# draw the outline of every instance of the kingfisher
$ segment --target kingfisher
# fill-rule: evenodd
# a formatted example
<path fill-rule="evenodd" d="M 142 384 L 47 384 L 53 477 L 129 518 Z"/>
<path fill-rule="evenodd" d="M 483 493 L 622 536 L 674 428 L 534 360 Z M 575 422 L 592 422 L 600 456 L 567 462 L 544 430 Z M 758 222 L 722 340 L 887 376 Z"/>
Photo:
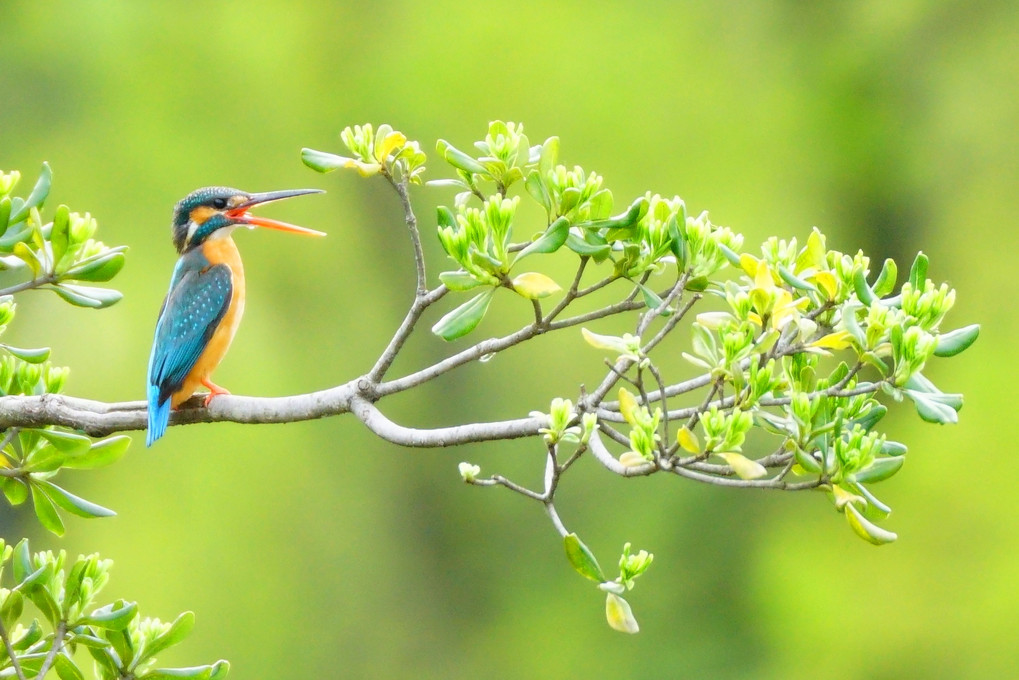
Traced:
<path fill-rule="evenodd" d="M 249 210 L 262 204 L 302 195 L 323 192 L 317 188 L 251 193 L 228 187 L 207 187 L 193 191 L 175 205 L 171 237 L 179 256 L 156 326 L 149 362 L 147 389 L 148 417 L 147 447 L 151 445 L 166 432 L 171 408 L 175 409 L 203 386 L 210 390 L 204 401 L 206 407 L 216 395 L 230 393 L 210 380 L 210 376 L 224 356 L 236 332 L 245 305 L 245 283 L 242 263 L 231 233 L 238 227 L 262 227 L 311 236 L 325 236 L 325 233 L 249 214 Z"/>

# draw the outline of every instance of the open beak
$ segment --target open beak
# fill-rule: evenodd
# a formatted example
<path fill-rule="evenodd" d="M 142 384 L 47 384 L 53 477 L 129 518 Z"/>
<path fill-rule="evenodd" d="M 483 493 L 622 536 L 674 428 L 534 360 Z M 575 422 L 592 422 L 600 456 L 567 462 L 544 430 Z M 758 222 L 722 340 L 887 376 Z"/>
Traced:
<path fill-rule="evenodd" d="M 307 194 L 324 193 L 323 191 L 315 189 L 299 189 L 295 190 L 285 190 L 252 194 L 244 203 L 225 212 L 227 216 L 238 223 L 251 226 L 259 226 L 287 232 L 312 236 L 326 236 L 324 232 L 310 229 L 258 216 L 248 214 L 248 210 L 258 205 Z"/>

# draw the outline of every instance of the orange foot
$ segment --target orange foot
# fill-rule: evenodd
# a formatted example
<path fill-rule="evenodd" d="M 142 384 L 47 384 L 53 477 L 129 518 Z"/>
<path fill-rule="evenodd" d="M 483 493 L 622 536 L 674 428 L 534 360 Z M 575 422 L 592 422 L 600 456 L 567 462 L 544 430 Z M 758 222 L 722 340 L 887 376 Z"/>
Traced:
<path fill-rule="evenodd" d="M 231 393 L 224 388 L 217 385 L 207 378 L 202 378 L 201 383 L 211 391 L 206 397 L 203 406 L 208 407 L 214 397 L 223 394 L 228 395 Z"/>

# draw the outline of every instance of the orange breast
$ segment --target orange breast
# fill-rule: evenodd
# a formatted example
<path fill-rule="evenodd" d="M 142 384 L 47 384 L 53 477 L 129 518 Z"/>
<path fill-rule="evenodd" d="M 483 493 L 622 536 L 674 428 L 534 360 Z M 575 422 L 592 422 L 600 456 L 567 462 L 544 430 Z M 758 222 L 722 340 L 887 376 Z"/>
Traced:
<path fill-rule="evenodd" d="M 181 389 L 172 395 L 171 406 L 175 408 L 192 396 L 201 385 L 203 379 L 208 378 L 219 364 L 228 350 L 243 314 L 245 299 L 245 285 L 243 268 L 238 250 L 231 237 L 211 239 L 201 246 L 202 251 L 211 264 L 216 265 L 221 263 L 229 265 L 232 275 L 232 291 L 231 300 L 227 311 L 214 332 L 207 347 L 200 356 L 194 367 L 185 379 Z"/>

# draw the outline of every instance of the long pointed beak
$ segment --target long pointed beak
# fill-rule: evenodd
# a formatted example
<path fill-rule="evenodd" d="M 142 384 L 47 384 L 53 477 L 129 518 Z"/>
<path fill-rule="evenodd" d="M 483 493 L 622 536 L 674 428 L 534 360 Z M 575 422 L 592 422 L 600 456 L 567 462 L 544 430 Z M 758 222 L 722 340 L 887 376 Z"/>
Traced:
<path fill-rule="evenodd" d="M 313 189 L 299 189 L 295 190 L 285 190 L 252 194 L 246 202 L 227 211 L 227 216 L 239 223 L 251 226 L 259 226 L 287 232 L 312 236 L 325 236 L 326 233 L 267 218 L 251 215 L 247 211 L 256 206 L 267 203 L 308 194 L 325 193 L 321 190 Z"/>

